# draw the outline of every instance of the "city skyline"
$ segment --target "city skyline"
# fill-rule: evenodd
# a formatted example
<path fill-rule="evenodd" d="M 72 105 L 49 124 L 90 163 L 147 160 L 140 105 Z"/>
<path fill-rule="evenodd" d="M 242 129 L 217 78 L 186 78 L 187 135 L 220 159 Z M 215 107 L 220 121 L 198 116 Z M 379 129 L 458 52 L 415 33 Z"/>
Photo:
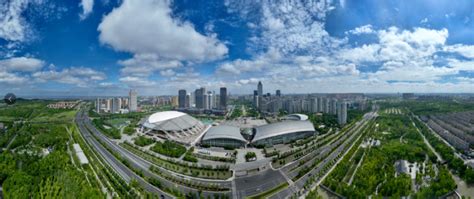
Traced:
<path fill-rule="evenodd" d="M 9 1 L 0 6 L 5 13 L 0 14 L 0 27 L 0 89 L 5 93 L 12 92 L 22 96 L 76 96 L 121 95 L 130 89 L 135 89 L 144 96 L 173 94 L 180 88 L 194 89 L 204 87 L 214 90 L 224 86 L 236 94 L 248 94 L 259 80 L 265 83 L 268 90 L 282 89 L 286 93 L 334 93 L 357 92 L 371 93 L 434 92 L 474 92 L 473 83 L 474 44 L 472 24 L 473 13 L 469 10 L 474 3 L 469 1 L 416 1 L 412 2 L 398 1 L 384 2 L 364 1 L 356 4 L 350 1 L 290 1 L 277 5 L 268 2 L 236 1 L 215 2 L 211 1 L 104 1 L 85 0 L 81 2 L 29 1 Z M 137 32 L 142 27 L 156 27 Z"/>

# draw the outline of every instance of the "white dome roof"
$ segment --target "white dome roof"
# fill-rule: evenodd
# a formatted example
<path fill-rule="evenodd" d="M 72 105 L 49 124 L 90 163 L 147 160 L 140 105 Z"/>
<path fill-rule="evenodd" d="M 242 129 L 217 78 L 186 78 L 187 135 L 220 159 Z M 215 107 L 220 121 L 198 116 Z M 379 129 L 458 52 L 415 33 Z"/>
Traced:
<path fill-rule="evenodd" d="M 158 112 L 151 115 L 149 117 L 147 122 L 150 123 L 156 123 L 172 119 L 180 117 L 186 115 L 186 114 L 181 112 L 175 111 L 164 111 L 162 112 Z"/>

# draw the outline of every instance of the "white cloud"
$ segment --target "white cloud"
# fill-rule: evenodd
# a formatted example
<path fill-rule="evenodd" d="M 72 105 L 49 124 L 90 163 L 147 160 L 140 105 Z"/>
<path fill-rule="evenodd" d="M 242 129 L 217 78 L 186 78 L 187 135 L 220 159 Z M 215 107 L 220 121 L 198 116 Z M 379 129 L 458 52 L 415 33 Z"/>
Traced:
<path fill-rule="evenodd" d="M 359 26 L 361 27 L 356 27 L 355 29 L 347 31 L 346 34 L 352 34 L 357 35 L 366 34 L 370 34 L 375 33 L 371 24 L 367 24 L 369 25 Z"/>
<path fill-rule="evenodd" d="M 137 54 L 132 58 L 128 59 L 119 61 L 119 64 L 123 66 L 121 70 L 122 75 L 127 76 L 131 75 L 136 76 L 142 76 L 147 77 L 153 74 L 154 72 L 166 69 L 172 69 L 180 67 L 183 65 L 180 61 L 174 60 L 163 60 L 159 58 L 156 54 Z"/>
<path fill-rule="evenodd" d="M 129 76 L 126 76 L 119 78 L 119 81 L 124 83 L 128 85 L 133 88 L 140 87 L 148 87 L 155 86 L 157 83 L 155 81 L 151 81 L 142 77 Z"/>
<path fill-rule="evenodd" d="M 144 0 L 140 1 L 130 0 L 124 0 L 120 6 L 114 9 L 104 17 L 98 28 L 100 32 L 99 38 L 102 43 L 110 45 L 117 50 L 130 52 L 136 54 L 154 54 L 164 60 L 199 61 L 208 61 L 220 59 L 226 55 L 228 51 L 227 47 L 214 36 L 206 36 L 197 32 L 191 23 L 176 18 L 172 18 L 172 11 L 170 8 L 169 1 L 162 1 Z"/>
<path fill-rule="evenodd" d="M 426 24 L 428 22 L 428 18 L 425 18 L 421 20 L 420 23 L 422 24 Z"/>
<path fill-rule="evenodd" d="M 84 67 L 69 67 L 71 68 L 66 68 L 59 71 L 55 70 L 40 71 L 31 74 L 35 81 L 39 82 L 43 82 L 53 81 L 65 84 L 69 84 L 76 85 L 80 87 L 85 87 L 90 85 L 98 81 L 105 80 L 107 76 L 103 73 L 90 68 Z"/>
<path fill-rule="evenodd" d="M 160 75 L 162 76 L 169 77 L 174 76 L 176 74 L 175 71 L 174 71 L 170 69 L 166 69 L 168 70 L 164 70 L 160 71 Z"/>
<path fill-rule="evenodd" d="M 7 71 L 26 72 L 32 72 L 36 71 L 40 69 L 45 65 L 44 61 L 35 58 L 23 57 L 13 57 L 15 58 L 3 59 L 5 60 L 0 60 L 0 71 Z"/>
<path fill-rule="evenodd" d="M 467 58 L 474 59 L 474 45 L 470 45 L 456 44 L 458 45 L 454 45 L 445 47 L 445 51 L 450 52 L 458 53 L 459 54 Z"/>
<path fill-rule="evenodd" d="M 29 25 L 26 21 L 22 16 L 23 11 L 28 7 L 29 1 L 27 0 L 15 0 L 13 1 L 9 1 L 0 3 L 0 37 L 8 41 L 17 41 L 21 42 L 26 40 L 28 35 L 30 32 Z"/>
<path fill-rule="evenodd" d="M 17 74 L 4 71 L 1 71 L 0 69 L 0 83 L 3 83 L 13 85 L 18 85 L 23 84 L 28 82 L 29 78 L 27 77 L 22 76 Z"/>
<path fill-rule="evenodd" d="M 82 13 L 79 14 L 80 19 L 83 20 L 85 19 L 92 13 L 94 4 L 94 0 L 81 0 L 80 4 L 79 5 L 82 9 Z"/>

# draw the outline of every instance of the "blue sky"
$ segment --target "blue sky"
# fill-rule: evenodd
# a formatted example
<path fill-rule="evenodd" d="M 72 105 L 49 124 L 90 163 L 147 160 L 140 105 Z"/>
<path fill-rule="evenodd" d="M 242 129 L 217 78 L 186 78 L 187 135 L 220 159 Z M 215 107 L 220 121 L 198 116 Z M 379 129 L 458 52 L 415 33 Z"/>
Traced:
<path fill-rule="evenodd" d="M 143 95 L 159 95 L 176 94 L 178 89 L 184 88 L 190 91 L 202 86 L 212 90 L 222 86 L 228 87 L 231 93 L 250 94 L 261 80 L 267 93 L 279 88 L 284 93 L 388 92 L 474 92 L 474 1 L 402 1 L 359 0 L 355 1 L 270 1 L 232 0 L 220 1 L 198 0 L 93 0 L 71 1 L 36 0 L 9 0 L 0 2 L 0 93 L 14 92 L 21 96 L 34 95 L 51 96 L 66 95 L 125 95 L 128 89 L 135 88 Z"/>

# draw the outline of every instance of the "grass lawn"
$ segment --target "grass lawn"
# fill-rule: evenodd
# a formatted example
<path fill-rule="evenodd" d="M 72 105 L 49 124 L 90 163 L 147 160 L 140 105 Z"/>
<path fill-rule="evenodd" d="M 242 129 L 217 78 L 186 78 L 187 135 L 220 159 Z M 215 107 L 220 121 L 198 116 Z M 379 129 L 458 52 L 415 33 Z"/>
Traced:
<path fill-rule="evenodd" d="M 130 120 L 131 119 L 125 118 L 113 118 L 115 119 L 106 120 L 106 123 L 110 124 L 114 127 L 118 129 L 122 126 L 126 126 Z"/>

